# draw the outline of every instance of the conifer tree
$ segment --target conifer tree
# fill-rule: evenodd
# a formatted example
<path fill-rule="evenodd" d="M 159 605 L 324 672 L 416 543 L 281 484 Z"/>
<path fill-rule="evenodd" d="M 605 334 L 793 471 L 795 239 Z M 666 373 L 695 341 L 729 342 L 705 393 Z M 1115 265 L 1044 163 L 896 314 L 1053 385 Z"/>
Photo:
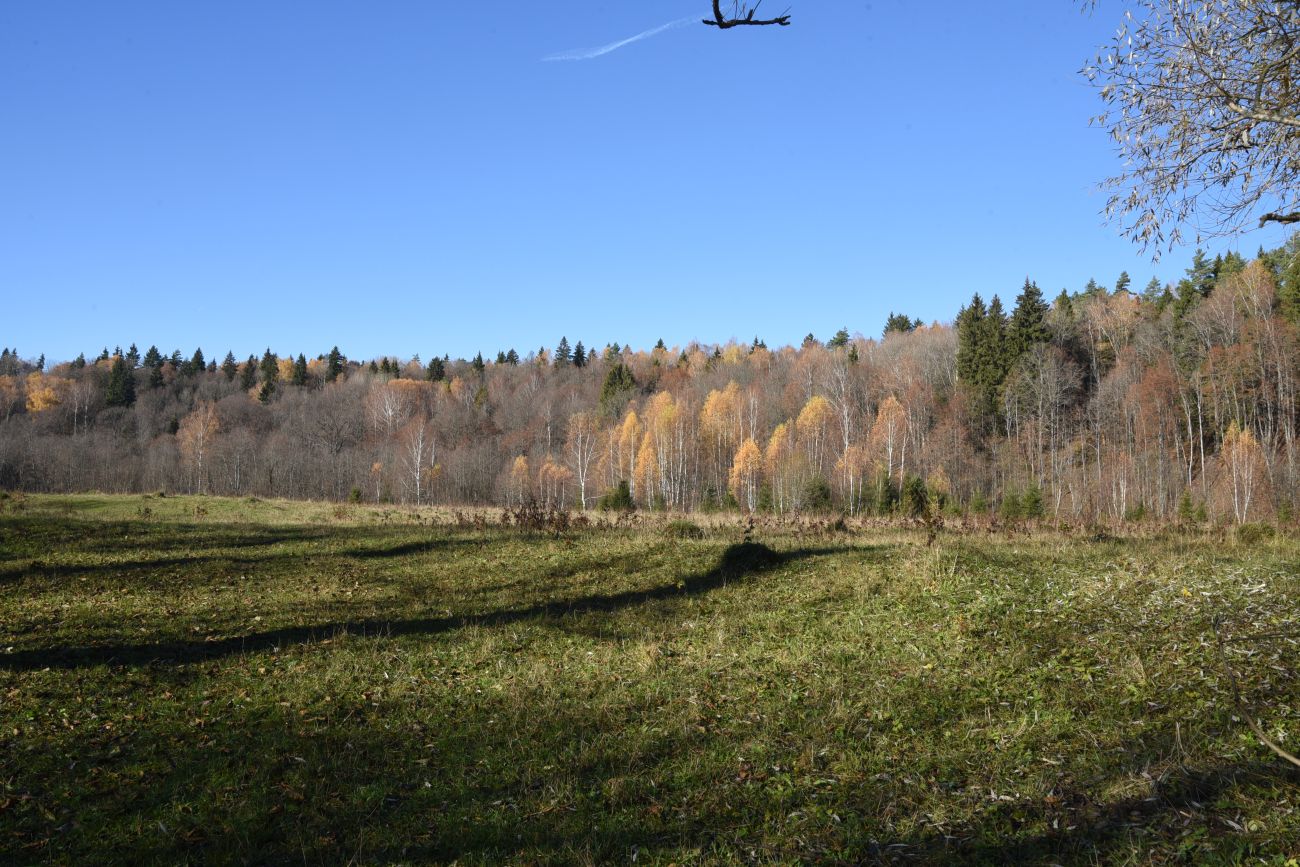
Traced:
<path fill-rule="evenodd" d="M 232 351 L 229 350 L 222 363 L 221 368 L 228 381 L 233 381 L 238 372 L 238 365 Z"/>
<path fill-rule="evenodd" d="M 134 404 L 136 397 L 134 376 L 132 370 L 122 356 L 118 355 L 114 357 L 105 396 L 105 405 L 112 406 L 128 407 Z"/>
<path fill-rule="evenodd" d="M 575 368 L 581 368 L 586 366 L 587 360 L 585 349 L 581 341 L 578 341 L 574 349 L 573 364 Z"/>
<path fill-rule="evenodd" d="M 326 383 L 331 383 L 337 380 L 343 371 L 344 367 L 343 362 L 343 357 L 336 344 L 328 354 L 326 361 L 325 379 Z"/>
<path fill-rule="evenodd" d="M 519 362 L 519 356 L 515 349 L 511 348 L 506 352 L 505 361 L 508 365 L 517 366 Z"/>
<path fill-rule="evenodd" d="M 241 378 L 241 387 L 244 391 L 248 391 L 252 389 L 256 383 L 258 371 L 258 361 L 254 355 L 250 355 L 242 367 L 240 372 Z"/>
<path fill-rule="evenodd" d="M 36 363 L 35 367 L 38 372 L 43 372 L 45 367 L 45 355 L 42 353 L 39 357 Z"/>
<path fill-rule="evenodd" d="M 429 363 L 426 369 L 426 379 L 431 382 L 437 382 L 442 381 L 445 377 L 445 365 L 444 360 L 435 356 Z"/>
<path fill-rule="evenodd" d="M 143 362 L 144 366 L 152 368 L 160 368 L 163 363 L 163 358 L 156 346 L 151 345 L 144 357 Z"/>
<path fill-rule="evenodd" d="M 623 362 L 618 362 L 610 367 L 603 382 L 599 399 L 602 409 L 608 416 L 612 417 L 619 414 L 636 389 L 637 383 L 630 369 Z"/>
<path fill-rule="evenodd" d="M 75 370 L 80 370 L 86 368 L 87 362 L 84 353 L 80 353 L 77 357 L 71 364 L 71 368 Z"/>
<path fill-rule="evenodd" d="M 1038 286 L 1027 278 L 1019 296 L 1011 319 L 1008 333 L 1009 351 L 1012 360 L 1023 354 L 1037 344 L 1049 342 L 1051 336 L 1046 323 L 1046 316 L 1049 309 Z"/>
<path fill-rule="evenodd" d="M 473 370 L 480 375 L 484 373 L 486 365 L 481 352 L 478 352 L 471 363 Z"/>
<path fill-rule="evenodd" d="M 503 365 L 507 364 L 505 352 L 499 350 L 495 362 L 496 365 Z"/>
<path fill-rule="evenodd" d="M 1131 279 L 1127 271 L 1122 271 L 1115 284 L 1115 293 L 1128 292 L 1131 284 Z"/>
<path fill-rule="evenodd" d="M 278 356 L 271 352 L 268 346 L 260 362 L 259 367 L 263 383 L 272 385 L 272 391 L 274 388 L 274 384 L 279 378 Z"/>
<path fill-rule="evenodd" d="M 132 342 L 125 356 L 128 363 L 132 368 L 138 367 L 140 362 L 140 354 L 136 345 Z"/>
<path fill-rule="evenodd" d="M 918 326 L 908 316 L 891 312 L 887 320 L 882 335 L 887 336 L 891 333 L 908 333 L 914 330 Z"/>
<path fill-rule="evenodd" d="M 572 353 L 566 337 L 562 336 L 560 341 L 555 350 L 553 363 L 555 367 L 564 367 L 572 364 Z"/>
<path fill-rule="evenodd" d="M 837 349 L 842 348 L 848 345 L 850 337 L 847 327 L 842 327 L 827 343 L 828 348 L 833 349 Z"/>
<path fill-rule="evenodd" d="M 308 378 L 308 369 L 306 360 L 304 355 L 301 352 L 294 363 L 292 373 L 291 384 L 297 386 L 303 386 L 307 384 Z"/>

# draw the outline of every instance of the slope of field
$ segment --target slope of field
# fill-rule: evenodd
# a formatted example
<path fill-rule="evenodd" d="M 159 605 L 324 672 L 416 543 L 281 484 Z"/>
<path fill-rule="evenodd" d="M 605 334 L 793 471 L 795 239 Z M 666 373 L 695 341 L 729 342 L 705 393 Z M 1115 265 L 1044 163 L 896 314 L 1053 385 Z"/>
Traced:
<path fill-rule="evenodd" d="M 933 860 L 1058 862 L 1243 861 L 1283 864 L 1300 853 L 1300 774 L 1264 748 L 1242 721 L 1214 639 L 1217 618 L 1247 706 L 1279 742 L 1300 737 L 1295 621 L 1300 547 L 1294 540 L 1199 537 L 1081 540 L 1046 533 L 968 537 L 881 530 L 762 530 L 747 544 L 736 527 L 712 527 L 699 538 L 657 526 L 548 533 L 431 523 L 429 514 L 209 498 L 8 497 L 0 514 L 0 862 L 429 862 L 846 863 Z"/>

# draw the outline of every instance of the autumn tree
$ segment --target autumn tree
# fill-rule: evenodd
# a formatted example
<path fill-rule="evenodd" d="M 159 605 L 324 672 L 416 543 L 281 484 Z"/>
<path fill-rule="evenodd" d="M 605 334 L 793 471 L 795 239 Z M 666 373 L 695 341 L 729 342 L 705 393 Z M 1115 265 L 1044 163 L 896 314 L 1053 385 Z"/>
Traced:
<path fill-rule="evenodd" d="M 587 487 L 591 465 L 600 432 L 600 427 L 596 414 L 581 412 L 571 416 L 568 422 L 566 448 L 570 466 L 577 482 L 580 507 L 584 512 L 587 508 Z"/>
<path fill-rule="evenodd" d="M 752 438 L 746 438 L 734 456 L 729 475 L 729 488 L 733 496 L 747 511 L 752 512 L 756 510 L 758 503 L 759 485 L 763 463 L 762 454 L 758 446 Z"/>
<path fill-rule="evenodd" d="M 199 495 L 206 494 L 207 472 L 207 460 L 219 428 L 219 418 L 212 402 L 206 401 L 201 403 L 181 421 L 177 434 L 177 440 L 182 456 L 190 466 L 194 487 Z"/>
<path fill-rule="evenodd" d="M 1172 246 L 1182 240 L 1186 223 L 1195 223 L 1199 237 L 1237 232 L 1253 217 L 1260 223 L 1300 223 L 1300 115 L 1294 78 L 1300 45 L 1300 5 L 1266 0 L 1134 0 L 1137 14 L 1127 13 L 1114 38 L 1084 72 L 1098 86 L 1105 108 L 1094 120 L 1110 132 L 1124 169 L 1106 182 L 1112 191 L 1105 210 L 1127 236 L 1144 246 Z"/>

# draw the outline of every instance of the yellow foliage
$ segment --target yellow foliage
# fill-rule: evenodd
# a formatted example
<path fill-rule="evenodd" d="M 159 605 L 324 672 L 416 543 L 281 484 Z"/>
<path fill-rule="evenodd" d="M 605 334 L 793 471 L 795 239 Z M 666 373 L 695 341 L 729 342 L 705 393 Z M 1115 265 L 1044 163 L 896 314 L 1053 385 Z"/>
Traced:
<path fill-rule="evenodd" d="M 752 511 L 756 508 L 759 479 L 763 464 L 763 456 L 756 442 L 751 438 L 747 438 L 739 448 L 734 458 L 729 478 L 729 487 L 733 495 L 747 510 Z"/>
<path fill-rule="evenodd" d="M 45 376 L 40 373 L 30 373 L 27 379 L 27 389 L 26 407 L 29 412 L 40 412 L 50 409 L 59 405 L 67 391 L 69 384 L 65 379 Z"/>

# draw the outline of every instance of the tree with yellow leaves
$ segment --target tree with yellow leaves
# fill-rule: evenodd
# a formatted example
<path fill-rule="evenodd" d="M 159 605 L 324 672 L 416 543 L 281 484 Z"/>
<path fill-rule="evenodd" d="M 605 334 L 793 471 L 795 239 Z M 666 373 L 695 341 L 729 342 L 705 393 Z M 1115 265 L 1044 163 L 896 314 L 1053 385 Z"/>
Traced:
<path fill-rule="evenodd" d="M 773 508 L 782 513 L 797 508 L 799 500 L 799 492 L 802 486 L 804 465 L 796 446 L 793 426 L 788 422 L 782 422 L 774 429 L 764 452 L 764 468 L 771 490 Z"/>
<path fill-rule="evenodd" d="M 41 373 L 32 373 L 27 376 L 26 387 L 26 407 L 29 412 L 41 412 L 54 408 L 61 403 L 69 381 L 58 377 L 48 377 Z"/>
<path fill-rule="evenodd" d="M 219 421 L 214 404 L 210 401 L 203 401 L 181 421 L 177 433 L 178 446 L 184 459 L 190 466 L 198 493 L 202 495 L 206 492 L 206 459 L 212 447 L 213 441 L 219 429 Z"/>
<path fill-rule="evenodd" d="M 825 467 L 828 457 L 830 434 L 830 426 L 834 418 L 834 412 L 829 402 L 821 395 L 813 395 L 805 404 L 796 421 L 796 430 L 799 443 L 804 451 L 811 472 L 819 476 L 825 476 Z"/>
<path fill-rule="evenodd" d="M 538 473 L 538 488 L 542 496 L 543 508 L 565 510 L 568 485 L 572 483 L 574 475 L 568 468 L 554 461 L 552 457 L 548 455 Z"/>
<path fill-rule="evenodd" d="M 869 436 L 869 442 L 872 450 L 882 463 L 887 477 L 891 480 L 897 479 L 901 481 L 905 467 L 906 449 L 906 412 L 903 406 L 893 395 L 889 395 L 880 405 Z"/>
<path fill-rule="evenodd" d="M 736 448 L 743 430 L 742 401 L 737 383 L 733 379 L 723 390 L 710 390 L 700 413 L 699 427 L 708 465 L 706 475 L 715 495 L 720 493 L 727 482 L 728 467 Z"/>
<path fill-rule="evenodd" d="M 729 476 L 729 486 L 733 495 L 750 513 L 757 508 L 760 477 L 763 463 L 762 454 L 758 446 L 752 438 L 747 438 L 737 452 L 734 458 Z"/>
<path fill-rule="evenodd" d="M 516 507 L 524 506 L 532 497 L 531 490 L 531 475 L 527 457 L 519 454 L 514 460 L 510 471 L 507 492 L 507 503 Z"/>
<path fill-rule="evenodd" d="M 865 495 L 869 488 L 869 477 L 874 464 L 867 449 L 857 444 L 852 444 L 846 449 L 837 462 L 836 466 L 839 476 L 843 481 L 845 498 L 850 514 L 857 514 L 865 504 Z"/>
<path fill-rule="evenodd" d="M 1227 466 L 1235 519 L 1238 524 L 1245 523 L 1249 516 L 1252 503 L 1264 469 L 1264 456 L 1257 440 L 1249 428 L 1241 428 L 1235 420 L 1230 425 L 1224 437 L 1221 453 Z"/>
<path fill-rule="evenodd" d="M 581 508 L 584 512 L 587 508 L 587 483 L 592 460 L 601 431 L 598 416 L 594 413 L 583 413 L 573 414 L 569 420 L 566 445 L 570 465 L 576 479 Z"/>

